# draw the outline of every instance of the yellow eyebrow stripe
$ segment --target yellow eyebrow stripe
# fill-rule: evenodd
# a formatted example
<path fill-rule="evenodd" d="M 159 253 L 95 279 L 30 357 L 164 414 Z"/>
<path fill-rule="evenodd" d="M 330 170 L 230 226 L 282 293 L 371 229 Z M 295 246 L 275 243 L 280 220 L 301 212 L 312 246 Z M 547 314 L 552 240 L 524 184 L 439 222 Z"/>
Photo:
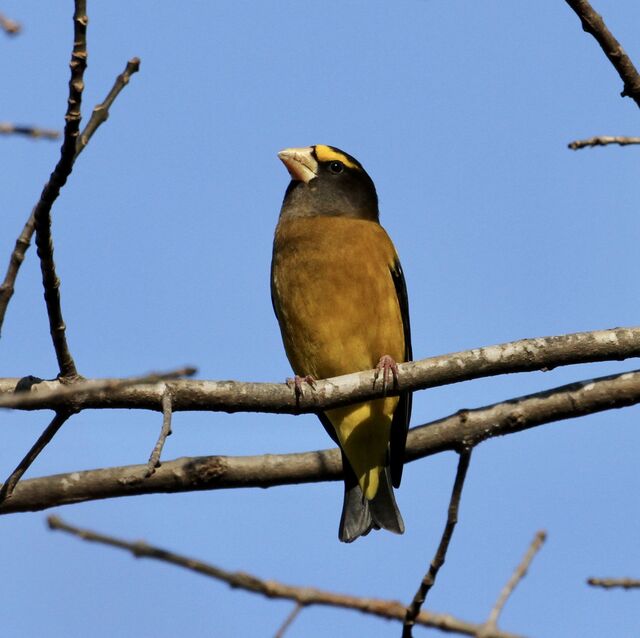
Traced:
<path fill-rule="evenodd" d="M 346 167 L 354 169 L 359 169 L 361 168 L 345 155 L 329 146 L 325 145 L 315 145 L 315 151 L 316 157 L 319 162 L 341 161 Z"/>

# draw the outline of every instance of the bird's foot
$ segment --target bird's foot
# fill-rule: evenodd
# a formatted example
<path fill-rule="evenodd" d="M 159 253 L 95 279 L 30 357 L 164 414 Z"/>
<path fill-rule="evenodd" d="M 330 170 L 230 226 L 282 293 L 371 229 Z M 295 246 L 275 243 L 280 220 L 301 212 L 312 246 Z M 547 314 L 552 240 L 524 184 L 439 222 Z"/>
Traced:
<path fill-rule="evenodd" d="M 293 386 L 295 395 L 297 402 L 303 395 L 303 388 L 302 384 L 305 383 L 309 385 L 314 390 L 316 381 L 311 375 L 307 375 L 303 377 L 296 374 L 293 378 L 287 378 L 286 383 L 289 387 Z"/>
<path fill-rule="evenodd" d="M 383 355 L 380 359 L 375 369 L 374 380 L 374 386 L 382 371 L 382 386 L 384 391 L 388 386 L 389 375 L 391 375 L 393 382 L 393 387 L 397 386 L 398 378 L 398 369 L 397 364 L 391 356 L 387 355 Z"/>

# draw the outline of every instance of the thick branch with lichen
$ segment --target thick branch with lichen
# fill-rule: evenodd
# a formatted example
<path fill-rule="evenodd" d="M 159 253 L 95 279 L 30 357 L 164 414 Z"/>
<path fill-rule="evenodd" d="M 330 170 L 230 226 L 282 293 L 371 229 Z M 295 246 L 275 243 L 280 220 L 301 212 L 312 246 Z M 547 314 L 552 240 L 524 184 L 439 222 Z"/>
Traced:
<path fill-rule="evenodd" d="M 501 374 L 550 369 L 559 366 L 600 361 L 619 360 L 640 356 L 640 328 L 616 328 L 616 329 L 523 340 L 440 356 L 398 365 L 399 375 L 397 388 L 385 390 L 388 395 L 405 390 L 417 390 Z M 166 384 L 171 390 L 173 411 L 189 411 L 264 412 L 297 414 L 325 409 L 382 396 L 385 392 L 380 383 L 374 384 L 372 370 L 316 382 L 314 390 L 306 386 L 303 397 L 298 397 L 284 384 L 225 381 L 183 380 Z M 57 380 L 31 385 L 31 392 L 14 394 L 19 378 L 0 379 L 0 406 L 21 409 L 94 409 L 117 408 L 162 410 L 162 402 L 165 386 L 161 384 L 131 386 L 112 379 L 113 387 L 102 389 L 100 384 L 111 382 L 107 380 L 85 381 L 64 388 Z"/>

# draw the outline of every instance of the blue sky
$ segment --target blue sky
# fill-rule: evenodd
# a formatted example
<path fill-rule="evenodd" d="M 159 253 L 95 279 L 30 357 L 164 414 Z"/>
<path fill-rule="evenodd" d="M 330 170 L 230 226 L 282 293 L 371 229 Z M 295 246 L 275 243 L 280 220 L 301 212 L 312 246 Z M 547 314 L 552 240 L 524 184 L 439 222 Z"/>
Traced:
<path fill-rule="evenodd" d="M 117 100 L 109 120 L 92 139 L 55 206 L 53 231 L 70 347 L 84 376 L 125 376 L 194 363 L 201 378 L 278 381 L 290 374 L 268 295 L 271 240 L 288 176 L 275 154 L 284 147 L 326 142 L 357 156 L 377 184 L 383 222 L 396 244 L 408 280 L 415 358 L 524 338 L 637 324 L 638 147 L 568 151 L 568 141 L 598 134 L 637 135 L 639 114 L 634 102 L 619 98 L 622 82 L 563 0 L 524 3 L 447 1 L 357 2 L 143 2 L 89 4 L 89 67 L 85 76 L 84 114 L 103 98 L 130 56 L 141 56 L 141 71 Z M 593 591 L 584 584 L 586 576 L 640 576 L 637 452 L 640 440 L 638 407 L 546 426 L 482 444 L 474 453 L 451 551 L 426 608 L 482 622 L 537 529 L 546 528 L 550 538 L 503 614 L 502 628 L 528 636 L 635 636 L 638 593 Z M 410 601 L 439 540 L 457 459 L 451 453 L 409 464 L 397 498 L 408 530 L 403 537 L 378 532 L 345 547 L 336 540 L 342 492 L 339 483 L 122 499 L 65 507 L 55 512 L 73 524 L 148 542 L 261 577 L 360 595 Z M 170 567 L 46 531 L 43 512 L 1 519 L 3 627 L 11 636 L 158 635 L 272 636 L 293 605 L 270 601 Z M 25 25 L 20 37 L 0 37 L 3 96 L 0 120 L 61 128 L 66 101 L 73 4 L 6 1 L 0 10 Z M 331 444 L 315 417 L 178 413 L 163 458 L 215 454 L 241 455 L 319 449 Z M 155 412 L 85 412 L 68 422 L 27 476 L 145 462 L 161 421 Z M 0 376 L 55 376 L 57 369 L 49 337 L 36 254 L 29 251 L 0 340 Z M 473 382 L 421 392 L 414 399 L 413 425 L 468 408 L 606 373 L 634 369 L 634 361 L 575 367 Z M 0 268 L 59 155 L 59 144 L 8 137 L 0 139 L 4 183 L 0 193 Z M 399 636 L 399 625 L 345 611 L 314 608 L 302 612 L 286 636 Z M 49 420 L 49 413 L 4 413 L 2 419 L 1 475 L 8 474 Z M 632 0 L 599 0 L 595 6 L 638 65 L 640 5 Z"/>

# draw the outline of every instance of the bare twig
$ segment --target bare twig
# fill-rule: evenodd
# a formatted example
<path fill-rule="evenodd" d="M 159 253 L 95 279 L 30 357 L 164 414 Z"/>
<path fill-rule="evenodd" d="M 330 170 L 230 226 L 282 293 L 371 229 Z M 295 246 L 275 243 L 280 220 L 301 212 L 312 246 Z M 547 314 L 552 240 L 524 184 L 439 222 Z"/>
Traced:
<path fill-rule="evenodd" d="M 78 375 L 77 370 L 66 340 L 66 327 L 62 315 L 59 290 L 60 281 L 57 277 L 53 255 L 53 245 L 51 233 L 51 210 L 54 203 L 72 171 L 76 153 L 76 146 L 81 117 L 81 102 L 84 85 L 83 77 L 87 62 L 86 31 L 88 20 L 86 13 L 86 0 L 75 0 L 74 25 L 74 42 L 70 65 L 71 75 L 69 83 L 68 105 L 65 120 L 64 138 L 61 150 L 61 156 L 34 209 L 37 251 L 40 261 L 43 284 L 51 335 L 62 378 L 75 379 Z"/>
<path fill-rule="evenodd" d="M 140 65 L 140 59 L 135 57 L 128 61 L 124 70 L 120 75 L 118 75 L 112 88 L 103 102 L 94 107 L 91 117 L 86 126 L 77 140 L 76 147 L 76 157 L 81 153 L 95 132 L 102 123 L 106 122 L 109 116 L 109 110 L 116 98 L 122 90 L 129 82 L 131 75 L 139 71 Z"/>
<path fill-rule="evenodd" d="M 621 45 L 609 30 L 600 15 L 595 11 L 587 0 L 565 0 L 581 21 L 583 30 L 594 37 L 611 63 L 618 73 L 624 84 L 624 88 L 620 96 L 631 97 L 640 108 L 640 75 Z"/>
<path fill-rule="evenodd" d="M 143 471 L 132 475 L 124 480 L 130 483 L 140 482 L 147 479 L 155 473 L 156 469 L 161 466 L 160 459 L 161 453 L 167 438 L 171 433 L 172 403 L 170 390 L 166 388 L 162 398 L 162 405 L 163 417 L 161 429 L 158 439 L 152 451 L 148 462 Z"/>
<path fill-rule="evenodd" d="M 10 498 L 16 485 L 20 479 L 42 451 L 55 435 L 61 427 L 72 414 L 68 412 L 58 412 L 22 460 L 4 483 L 0 489 L 0 505 Z"/>
<path fill-rule="evenodd" d="M 574 141 L 568 144 L 568 148 L 572 150 L 577 150 L 589 147 L 603 146 L 615 144 L 622 146 L 632 145 L 636 145 L 640 144 L 640 137 L 616 136 L 596 136 L 587 139 Z"/>
<path fill-rule="evenodd" d="M 31 126 L 17 125 L 4 122 L 5 123 L 0 122 L 0 134 L 8 135 L 15 134 L 38 139 L 57 140 L 60 136 L 60 132 L 56 130 L 42 128 Z"/>
<path fill-rule="evenodd" d="M 301 603 L 297 603 L 293 609 L 288 615 L 285 619 L 280 627 L 274 636 L 274 638 L 282 638 L 287 630 L 300 613 L 304 607 Z"/>
<path fill-rule="evenodd" d="M 640 579 L 624 578 L 589 578 L 586 583 L 591 586 L 604 588 L 605 589 L 616 588 L 633 589 L 640 588 Z"/>
<path fill-rule="evenodd" d="M 3 282 L 0 286 L 0 334 L 8 304 L 14 292 L 14 286 L 18 271 L 24 259 L 25 254 L 29 247 L 33 233 L 35 229 L 35 220 L 32 212 L 16 242 L 14 249 L 11 255 L 7 271 Z"/>
<path fill-rule="evenodd" d="M 81 134 L 77 137 L 75 159 L 82 152 L 97 129 L 108 117 L 109 109 L 120 92 L 128 82 L 132 74 L 138 71 L 140 62 L 139 58 L 133 58 L 128 63 L 123 73 L 118 76 L 112 88 L 102 104 L 95 107 L 91 117 Z M 34 213 L 32 212 L 19 237 L 11 257 L 5 280 L 0 286 L 0 332 L 8 304 L 13 294 L 15 282 L 19 269 L 30 244 L 35 227 Z"/>
<path fill-rule="evenodd" d="M 11 35 L 17 35 L 21 30 L 21 25 L 17 22 L 9 18 L 2 14 L 0 14 L 0 30 L 3 30 L 6 34 Z"/>
<path fill-rule="evenodd" d="M 32 402 L 37 405 L 50 400 L 63 398 L 66 407 L 78 411 L 81 407 L 83 401 L 92 397 L 101 396 L 110 392 L 126 390 L 137 385 L 158 384 L 159 382 L 177 379 L 187 376 L 192 376 L 198 371 L 195 367 L 188 366 L 165 372 L 153 372 L 141 376 L 118 379 L 103 379 L 81 380 L 66 384 L 61 384 L 58 380 L 50 381 L 43 381 L 31 385 L 30 392 L 17 391 L 12 394 L 0 394 L 0 408 L 13 408 L 17 405 L 28 405 Z M 163 394 L 159 402 L 159 406 L 163 405 Z"/>
<path fill-rule="evenodd" d="M 227 583 L 232 587 L 263 595 L 267 597 L 291 600 L 303 606 L 322 605 L 356 610 L 387 619 L 403 620 L 405 611 L 403 605 L 399 602 L 337 594 L 313 588 L 290 586 L 271 580 L 264 580 L 244 572 L 231 572 L 204 562 L 149 545 L 142 541 L 130 542 L 70 525 L 54 515 L 47 518 L 50 529 L 65 531 L 86 541 L 104 544 L 131 552 L 136 557 L 151 558 L 182 567 Z M 456 619 L 449 615 L 421 612 L 415 623 L 451 632 L 474 636 L 481 626 Z M 511 634 L 500 632 L 494 638 L 516 638 Z"/>
<path fill-rule="evenodd" d="M 242 487 L 266 487 L 342 479 L 342 470 L 339 451 L 334 449 L 314 452 L 246 457 L 216 456 L 186 458 L 163 462 L 154 475 L 137 484 L 127 484 L 125 478 L 143 470 L 145 466 L 128 466 L 76 472 L 23 481 L 17 487 L 11 501 L 0 505 L 0 514 L 22 511 L 36 511 L 60 505 L 99 499 L 154 493 L 169 493 Z M 409 433 L 405 463 L 448 450 L 459 450 L 466 446 L 472 447 L 489 438 L 521 431 L 544 424 L 640 403 L 640 372 L 612 376 L 569 385 L 473 410 L 463 410 L 443 419 L 412 429 Z"/>
<path fill-rule="evenodd" d="M 172 403 L 170 391 L 166 390 L 162 400 L 163 420 L 160 434 L 148 461 L 147 470 L 145 478 L 150 477 L 161 464 L 160 459 L 161 453 L 167 438 L 172 433 L 171 429 L 172 411 Z"/>
<path fill-rule="evenodd" d="M 447 521 L 437 550 L 427 572 L 421 582 L 411 604 L 407 607 L 403 625 L 402 638 L 411 638 L 413 627 L 428 593 L 435 583 L 437 575 L 445 560 L 448 549 L 458 518 L 459 504 L 471 456 L 471 448 L 465 448 L 460 453 L 456 475 L 448 509 Z"/>
<path fill-rule="evenodd" d="M 435 357 L 398 365 L 399 375 L 397 387 L 385 389 L 388 396 L 400 391 L 417 390 L 501 374 L 537 370 L 547 370 L 557 366 L 608 360 L 618 360 L 640 356 L 640 328 L 619 328 L 615 329 L 524 340 Z M 367 371 L 315 382 L 315 389 L 298 398 L 285 383 L 243 383 L 231 381 L 178 381 L 170 384 L 173 411 L 207 410 L 233 412 L 246 411 L 296 414 L 321 410 L 382 396 L 384 391 L 378 383 L 375 388 L 371 382 L 373 371 Z M 115 408 L 160 410 L 163 388 L 156 385 L 115 389 L 103 394 L 92 394 L 86 397 L 75 397 L 72 402 L 69 395 L 52 396 L 39 400 L 15 397 L 10 406 L 21 409 L 60 409 L 72 404 L 75 409 L 94 409 Z M 19 379 L 0 379 L 0 395 L 12 393 Z"/>
<path fill-rule="evenodd" d="M 499 617 L 507 601 L 520 581 L 525 577 L 532 561 L 546 540 L 546 531 L 540 530 L 536 534 L 522 560 L 501 592 L 490 614 L 482 633 L 481 634 L 483 638 L 488 635 L 494 635 L 497 630 L 497 625 Z"/>

